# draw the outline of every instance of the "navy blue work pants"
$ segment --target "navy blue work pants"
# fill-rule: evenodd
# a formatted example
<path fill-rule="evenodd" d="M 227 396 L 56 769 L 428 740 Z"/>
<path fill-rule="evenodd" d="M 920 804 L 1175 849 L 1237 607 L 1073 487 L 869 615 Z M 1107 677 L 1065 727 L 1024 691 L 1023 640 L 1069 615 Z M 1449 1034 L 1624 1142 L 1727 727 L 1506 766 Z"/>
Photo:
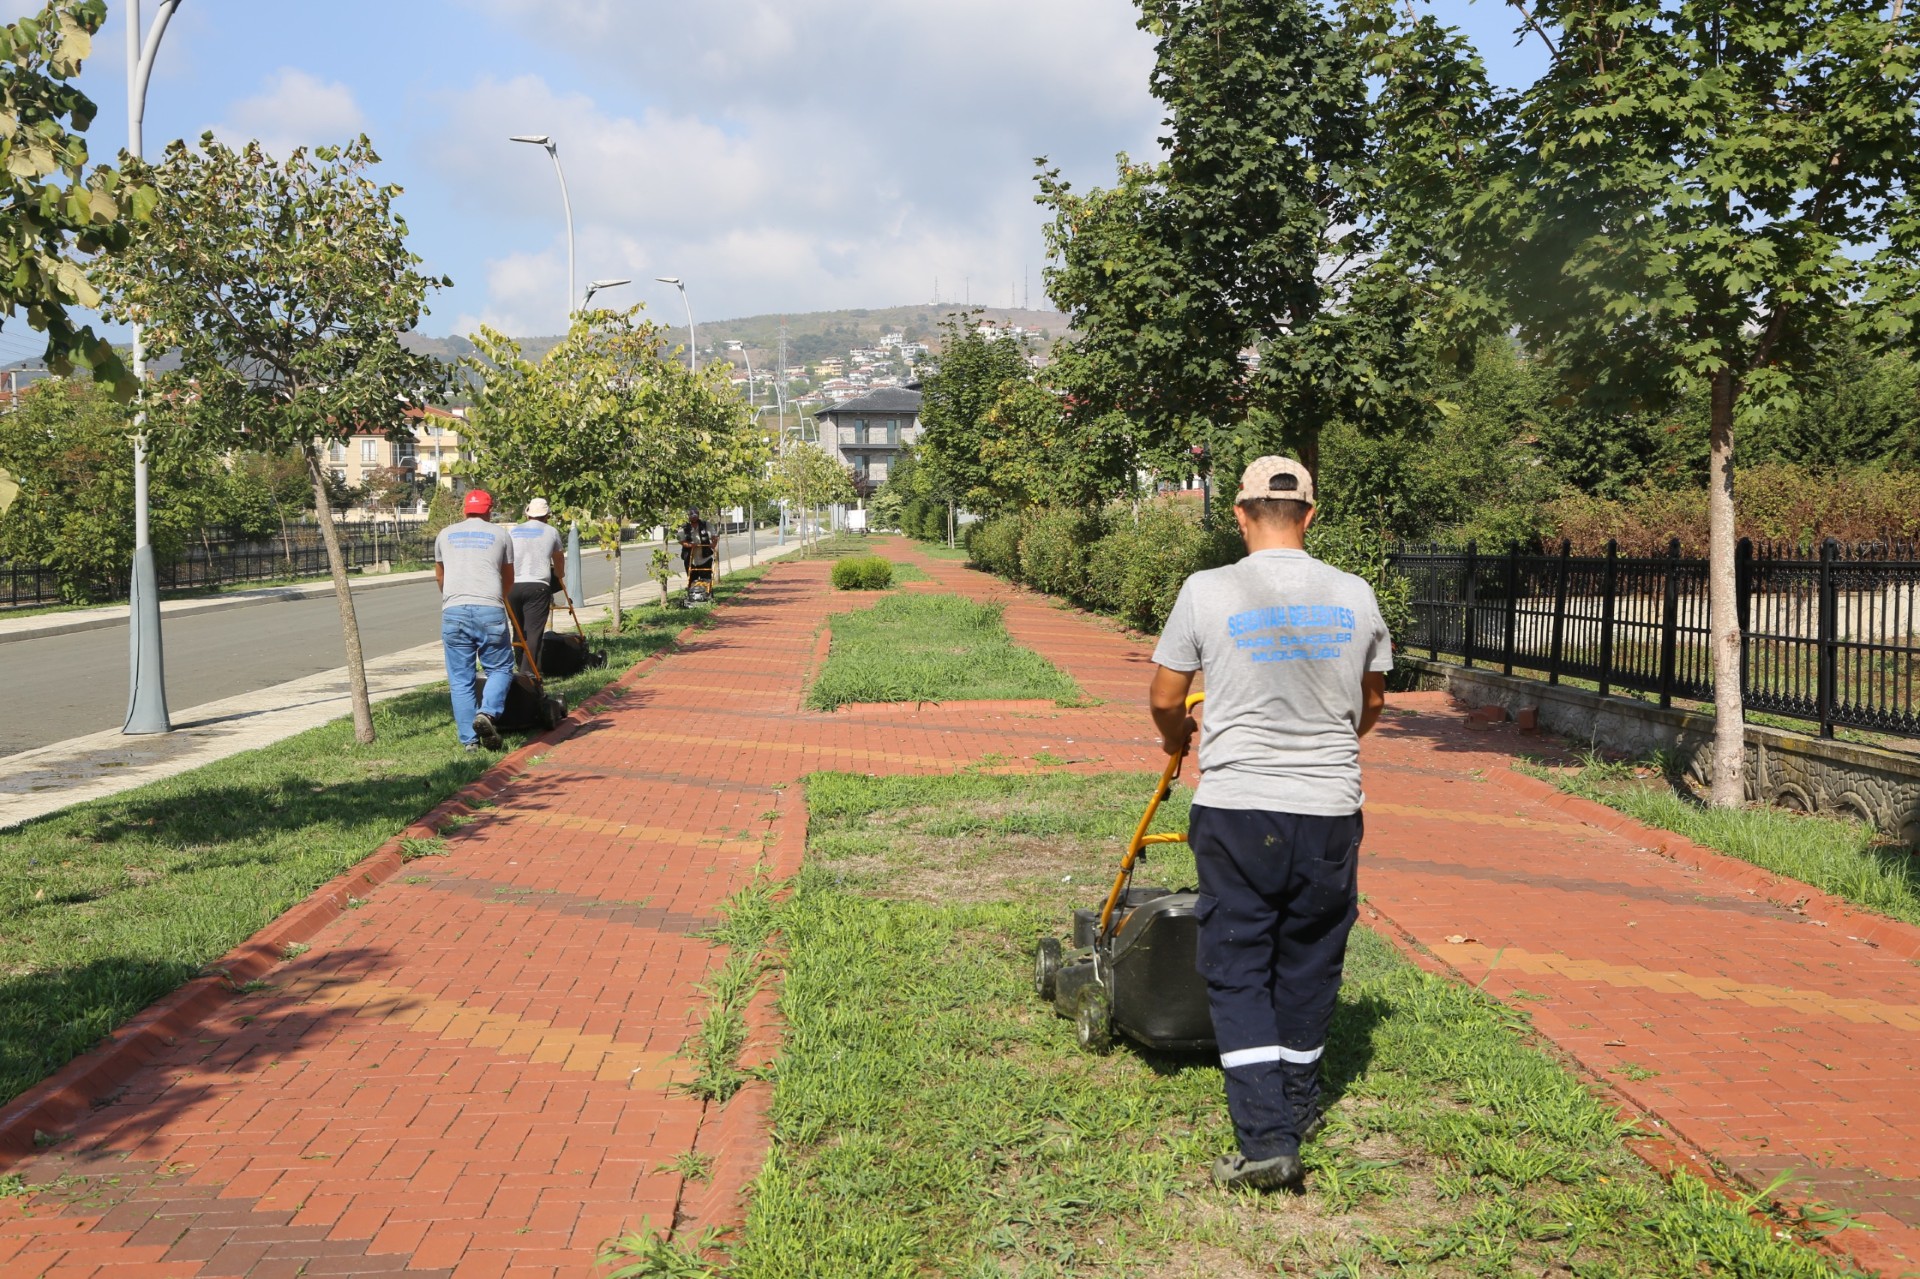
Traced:
<path fill-rule="evenodd" d="M 1251 1160 L 1298 1153 L 1301 1133 L 1317 1112 L 1320 1062 L 1341 982 L 1347 938 L 1357 915 L 1357 861 L 1364 828 L 1361 814 L 1331 817 L 1194 806 L 1188 831 L 1199 877 L 1197 968 L 1207 984 L 1229 1108 L 1243 1154 Z"/>

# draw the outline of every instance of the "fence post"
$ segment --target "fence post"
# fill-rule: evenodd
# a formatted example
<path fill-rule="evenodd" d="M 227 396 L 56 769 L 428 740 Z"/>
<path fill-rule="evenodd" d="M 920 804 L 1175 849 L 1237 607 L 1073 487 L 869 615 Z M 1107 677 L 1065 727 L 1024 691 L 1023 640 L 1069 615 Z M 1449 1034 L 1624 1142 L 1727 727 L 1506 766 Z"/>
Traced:
<path fill-rule="evenodd" d="M 1439 582 L 1438 546 L 1430 543 L 1427 548 L 1427 557 L 1425 561 L 1426 578 L 1425 589 L 1427 627 L 1431 659 L 1437 661 L 1440 654 L 1444 620 L 1442 606 L 1438 598 Z"/>
<path fill-rule="evenodd" d="M 1660 684 L 1660 705 L 1667 708 L 1671 705 L 1677 658 L 1678 588 L 1678 572 L 1681 544 L 1676 536 L 1670 540 L 1667 565 L 1664 577 L 1664 593 L 1661 629 Z"/>
<path fill-rule="evenodd" d="M 1750 538 L 1741 538 L 1736 545 L 1735 565 L 1737 622 L 1740 632 L 1740 668 L 1738 674 L 1743 705 L 1748 695 L 1750 680 L 1750 637 L 1753 582 L 1753 546 Z"/>
<path fill-rule="evenodd" d="M 1464 667 L 1472 668 L 1476 637 L 1477 565 L 1478 558 L 1476 542 L 1470 538 L 1467 544 L 1465 556 L 1465 569 L 1462 655 Z"/>
<path fill-rule="evenodd" d="M 1503 671 L 1506 676 L 1512 676 L 1517 636 L 1518 559 L 1520 553 L 1518 543 L 1511 543 L 1506 557 L 1505 578 L 1506 599 L 1504 614 Z"/>
<path fill-rule="evenodd" d="M 1617 540 L 1608 539 L 1602 577 L 1602 610 L 1600 630 L 1600 649 L 1598 683 L 1598 693 L 1602 698 L 1609 695 L 1612 666 L 1613 640 L 1617 578 Z"/>
<path fill-rule="evenodd" d="M 1837 544 L 1831 537 L 1823 541 L 1820 552 L 1818 576 L 1819 589 L 1817 651 L 1818 657 L 1817 708 L 1821 736 L 1828 739 L 1834 736 L 1833 720 L 1835 697 L 1837 645 L 1837 600 L 1833 570 Z"/>
<path fill-rule="evenodd" d="M 1567 595 L 1569 580 L 1571 547 L 1570 539 L 1563 539 L 1556 576 L 1554 601 L 1551 628 L 1548 679 L 1549 684 L 1557 684 L 1560 676 L 1560 668 L 1563 658 Z"/>

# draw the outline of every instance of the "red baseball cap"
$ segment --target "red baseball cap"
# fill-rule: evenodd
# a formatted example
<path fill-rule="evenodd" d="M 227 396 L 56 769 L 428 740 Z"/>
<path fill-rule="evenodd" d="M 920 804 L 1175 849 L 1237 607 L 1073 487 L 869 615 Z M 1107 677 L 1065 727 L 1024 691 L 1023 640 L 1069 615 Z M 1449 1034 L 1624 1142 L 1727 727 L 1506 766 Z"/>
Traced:
<path fill-rule="evenodd" d="M 493 505 L 493 499 L 488 491 L 476 489 L 471 491 L 466 495 L 464 505 L 464 513 L 470 515 L 490 513 Z"/>

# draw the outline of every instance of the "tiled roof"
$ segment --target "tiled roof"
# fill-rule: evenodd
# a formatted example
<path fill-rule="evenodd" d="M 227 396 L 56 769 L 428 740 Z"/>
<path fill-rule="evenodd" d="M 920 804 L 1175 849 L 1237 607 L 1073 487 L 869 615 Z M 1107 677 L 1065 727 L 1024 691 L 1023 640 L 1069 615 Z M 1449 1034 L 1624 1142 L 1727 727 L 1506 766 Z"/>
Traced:
<path fill-rule="evenodd" d="M 918 392 L 894 387 L 882 387 L 856 398 L 823 409 L 817 416 L 863 412 L 868 413 L 907 412 L 918 413 L 924 397 Z"/>

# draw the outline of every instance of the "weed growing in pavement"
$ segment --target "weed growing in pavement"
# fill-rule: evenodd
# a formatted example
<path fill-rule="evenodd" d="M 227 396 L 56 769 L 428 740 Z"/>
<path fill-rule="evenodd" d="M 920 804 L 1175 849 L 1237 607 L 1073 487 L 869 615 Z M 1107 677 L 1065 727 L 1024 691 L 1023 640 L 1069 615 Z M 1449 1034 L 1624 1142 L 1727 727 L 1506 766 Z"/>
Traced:
<path fill-rule="evenodd" d="M 829 619 L 832 639 L 828 657 L 808 694 L 808 705 L 826 711 L 847 703 L 1050 698 L 1063 705 L 1084 704 L 1084 695 L 1073 680 L 1038 653 L 1014 644 L 1005 629 L 1002 604 L 981 604 L 950 593 L 889 596 L 871 609 L 835 615 Z"/>
<path fill-rule="evenodd" d="M 1849 820 L 1795 813 L 1776 808 L 1711 809 L 1700 803 L 1677 773 L 1671 758 L 1658 756 L 1642 761 L 1600 761 L 1588 754 L 1574 771 L 1521 767 L 1565 791 L 1605 804 L 1646 824 L 1678 833 L 1697 843 L 1811 885 L 1861 907 L 1912 923 L 1920 923 L 1920 865 L 1908 851 L 1883 841 L 1869 828 Z"/>
<path fill-rule="evenodd" d="M 711 1154 L 688 1150 L 661 1164 L 659 1170 L 677 1173 L 688 1181 L 707 1181 L 711 1178 L 714 1159 Z"/>
<path fill-rule="evenodd" d="M 747 1037 L 745 1011 L 767 966 L 764 949 L 775 928 L 774 886 L 756 869 L 754 879 L 720 906 L 721 922 L 702 936 L 729 950 L 726 960 L 698 989 L 708 997 L 709 1007 L 700 1029 L 684 1051 L 696 1064 L 695 1078 L 685 1085 L 687 1091 L 704 1099 L 723 1102 L 732 1097 L 750 1076 L 740 1068 L 739 1058 Z"/>
<path fill-rule="evenodd" d="M 0 1199 L 20 1197 L 31 1192 L 19 1173 L 0 1174 Z"/>
<path fill-rule="evenodd" d="M 0 1102 L 10 1099 L 83 1051 L 138 1010 L 170 991 L 478 776 L 493 760 L 458 750 L 444 686 L 436 684 L 374 705 L 378 743 L 361 747 L 344 719 L 180 775 L 62 811 L 0 833 Z M 689 620 L 680 609 L 640 608 L 626 611 L 627 631 L 617 638 L 596 632 L 594 643 L 609 653 L 608 666 L 552 683 L 576 705 L 646 655 L 666 647 Z M 765 570 L 729 574 L 716 589 L 722 603 Z M 130 877 L 129 865 L 156 872 Z M 724 613 L 703 622 L 725 625 Z"/>
<path fill-rule="evenodd" d="M 447 852 L 447 844 L 445 838 L 433 837 L 431 838 L 407 838 L 400 841 L 399 848 L 403 861 L 409 862 L 423 858 L 444 856 Z"/>
<path fill-rule="evenodd" d="M 610 1240 L 604 1245 L 597 1260 L 599 1265 L 616 1267 L 603 1279 L 711 1279 L 713 1272 L 702 1258 L 702 1253 L 718 1246 L 718 1232 L 709 1228 L 695 1247 L 687 1248 L 670 1242 L 652 1231 L 650 1218 L 643 1218 L 638 1229 Z"/>
<path fill-rule="evenodd" d="M 1622 1147 L 1623 1122 L 1528 1039 L 1526 1017 L 1487 996 L 1415 969 L 1372 932 L 1357 930 L 1328 1052 L 1329 1128 L 1308 1150 L 1310 1188 L 1305 1196 L 1223 1196 L 1207 1184 L 1206 1163 L 1232 1143 L 1213 1061 L 1122 1048 L 1102 1057 L 1079 1052 L 1071 1026 L 1031 995 L 1030 946 L 1097 890 L 1060 883 L 1103 884 L 1153 782 L 1149 775 L 889 778 L 828 774 L 811 778 L 808 866 L 775 916 L 784 940 L 782 1009 L 788 1024 L 772 1108 L 776 1137 L 728 1263 L 710 1270 L 737 1279 L 809 1276 L 1255 1274 L 1462 1276 L 1567 1273 L 1592 1279 L 1676 1279 L 1710 1273 L 1763 1279 L 1830 1279 L 1841 1272 L 1812 1250 L 1748 1220 L 1747 1208 L 1767 1208 L 1778 1186 L 1737 1204 L 1683 1177 L 1667 1185 Z M 1175 845 L 1152 851 L 1142 880 L 1171 886 L 1192 882 L 1191 855 Z M 1163 810 L 1179 826 L 1185 792 Z"/>

